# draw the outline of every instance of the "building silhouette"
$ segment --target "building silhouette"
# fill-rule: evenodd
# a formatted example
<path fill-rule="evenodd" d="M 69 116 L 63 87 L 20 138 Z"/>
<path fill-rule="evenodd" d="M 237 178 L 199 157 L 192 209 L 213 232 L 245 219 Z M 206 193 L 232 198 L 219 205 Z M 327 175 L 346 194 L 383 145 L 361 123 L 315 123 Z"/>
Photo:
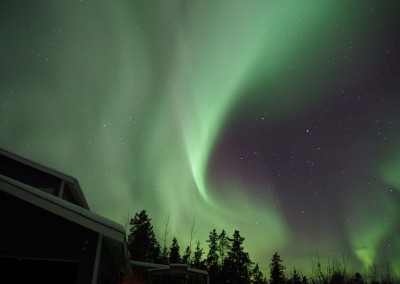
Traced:
<path fill-rule="evenodd" d="M 1 283 L 117 283 L 120 274 L 129 272 L 128 254 L 125 238 L 125 230 L 121 225 L 91 212 L 78 181 L 74 178 L 4 150 L 0 148 L 0 222 L 1 230 L 0 253 Z"/>

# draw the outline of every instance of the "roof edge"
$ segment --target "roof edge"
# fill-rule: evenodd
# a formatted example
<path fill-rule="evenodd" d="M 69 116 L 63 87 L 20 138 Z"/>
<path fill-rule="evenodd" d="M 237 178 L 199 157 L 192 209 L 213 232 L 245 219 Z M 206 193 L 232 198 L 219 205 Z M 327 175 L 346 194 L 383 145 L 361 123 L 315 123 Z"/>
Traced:
<path fill-rule="evenodd" d="M 0 181 L 20 190 L 26 194 L 30 194 L 31 198 L 21 198 L 18 194 L 18 192 L 14 192 L 0 188 L 0 190 L 5 192 L 15 197 L 22 199 L 27 202 L 37 206 L 39 205 L 35 204 L 34 197 L 38 198 L 53 205 L 68 211 L 75 214 L 79 215 L 78 219 L 82 217 L 88 219 L 96 224 L 103 226 L 109 230 L 115 231 L 125 236 L 125 231 L 122 225 L 79 206 L 42 191 L 38 189 L 25 184 L 18 181 L 2 175 L 0 175 Z M 52 211 L 50 209 L 39 206 L 48 211 Z"/>
<path fill-rule="evenodd" d="M 90 210 L 88 203 L 84 195 L 81 187 L 78 180 L 74 177 L 54 169 L 36 162 L 4 149 L 0 147 L 0 154 L 1 154 L 9 158 L 17 161 L 28 166 L 38 170 L 56 177 L 61 179 L 70 184 L 76 189 L 76 193 L 82 201 L 86 209 Z"/>

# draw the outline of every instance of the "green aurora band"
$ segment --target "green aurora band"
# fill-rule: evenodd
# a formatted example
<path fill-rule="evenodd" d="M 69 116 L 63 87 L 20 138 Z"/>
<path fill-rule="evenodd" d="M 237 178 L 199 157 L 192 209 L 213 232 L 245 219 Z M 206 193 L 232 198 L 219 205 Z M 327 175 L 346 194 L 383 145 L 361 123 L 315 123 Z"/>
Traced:
<path fill-rule="evenodd" d="M 271 120 L 281 121 L 291 110 L 306 111 L 317 108 L 326 98 L 327 90 L 340 88 L 342 78 L 348 78 L 353 70 L 365 70 L 369 68 L 362 59 L 374 51 L 355 45 L 352 51 L 348 50 L 349 39 L 334 25 L 338 23 L 368 44 L 379 40 L 382 35 L 374 28 L 368 36 L 358 32 L 369 24 L 361 14 L 369 11 L 372 5 L 381 18 L 387 11 L 374 6 L 373 1 L 354 2 L 342 1 L 248 1 L 230 1 L 228 6 L 224 1 L 122 1 L 115 3 L 104 1 L 62 1 L 40 6 L 29 4 L 26 12 L 15 8 L 5 12 L 23 20 L 19 22 L 6 17 L 1 33 L 14 44 L 1 46 L 1 54 L 12 54 L 4 66 L 12 66 L 0 82 L 2 104 L 0 131 L 5 134 L 0 140 L 1 146 L 75 176 L 80 182 L 93 211 L 122 223 L 135 212 L 145 209 L 149 212 L 160 240 L 164 233 L 166 219 L 170 215 L 169 240 L 175 235 L 183 248 L 188 246 L 192 221 L 195 220 L 195 238 L 205 242 L 211 229 L 226 230 L 230 235 L 236 228 L 246 237 L 245 246 L 251 257 L 266 270 L 271 254 L 279 251 L 290 268 L 295 265 L 307 272 L 310 262 L 309 258 L 316 248 L 322 257 L 338 258 L 342 250 L 349 254 L 355 269 L 367 269 L 375 263 L 389 262 L 395 275 L 400 276 L 400 263 L 393 251 L 400 252 L 399 236 L 394 239 L 399 216 L 400 172 L 399 139 L 383 156 L 375 174 L 380 180 L 373 189 L 360 189 L 361 185 L 354 181 L 345 199 L 351 214 L 360 221 L 347 226 L 345 240 L 338 240 L 332 227 L 320 228 L 318 239 L 312 239 L 313 232 L 297 237 L 277 203 L 273 180 L 266 172 L 263 181 L 271 191 L 256 191 L 262 186 L 239 176 L 224 176 L 217 185 L 211 177 L 210 162 L 225 126 L 235 119 L 235 113 L 268 113 Z M 385 207 L 367 211 L 356 196 L 361 192 Z M 254 100 L 260 109 L 240 109 L 243 102 L 249 99 Z M 348 51 L 354 56 L 351 66 L 339 59 Z M 327 68 L 325 58 L 338 58 Z M 389 186 L 395 188 L 395 193 L 380 192 Z M 22 65 L 9 63 L 16 58 L 23 61 Z M 391 248 L 381 251 L 389 239 Z"/>

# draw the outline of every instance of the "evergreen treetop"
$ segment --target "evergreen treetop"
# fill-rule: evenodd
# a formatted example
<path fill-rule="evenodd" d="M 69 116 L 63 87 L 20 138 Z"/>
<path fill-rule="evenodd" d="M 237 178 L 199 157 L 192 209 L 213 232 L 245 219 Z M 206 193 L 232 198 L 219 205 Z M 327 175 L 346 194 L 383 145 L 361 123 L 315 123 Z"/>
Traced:
<path fill-rule="evenodd" d="M 173 237 L 172 243 L 169 252 L 169 263 L 180 263 L 181 261 L 180 252 L 180 248 L 176 237 Z"/>
<path fill-rule="evenodd" d="M 197 241 L 192 262 L 194 268 L 200 269 L 204 269 L 205 267 L 203 259 L 202 260 L 203 254 L 203 249 L 201 248 L 200 241 Z"/>
<path fill-rule="evenodd" d="M 269 266 L 270 268 L 270 283 L 273 284 L 281 284 L 285 283 L 285 279 L 284 272 L 285 268 L 282 264 L 282 261 L 280 257 L 277 252 L 272 256 L 271 262 Z"/>
<path fill-rule="evenodd" d="M 130 221 L 131 228 L 128 237 L 128 249 L 133 260 L 143 261 L 150 262 L 155 262 L 159 259 L 160 251 L 160 247 L 157 241 L 151 224 L 151 220 L 148 216 L 146 210 L 142 210 L 140 213 L 136 213 L 134 217 Z"/>
<path fill-rule="evenodd" d="M 245 238 L 240 236 L 240 232 L 236 230 L 235 231 L 232 238 L 228 238 L 231 243 L 226 260 L 227 264 L 227 268 L 232 277 L 232 282 L 243 283 L 248 283 L 250 278 L 250 267 L 252 263 L 248 253 L 244 251 L 243 243 Z"/>
<path fill-rule="evenodd" d="M 214 270 L 217 269 L 218 265 L 218 245 L 217 240 L 218 242 L 218 236 L 215 229 L 214 229 L 210 232 L 209 237 L 209 239 L 207 240 L 209 248 L 208 255 L 207 253 L 206 263 L 210 270 Z"/>

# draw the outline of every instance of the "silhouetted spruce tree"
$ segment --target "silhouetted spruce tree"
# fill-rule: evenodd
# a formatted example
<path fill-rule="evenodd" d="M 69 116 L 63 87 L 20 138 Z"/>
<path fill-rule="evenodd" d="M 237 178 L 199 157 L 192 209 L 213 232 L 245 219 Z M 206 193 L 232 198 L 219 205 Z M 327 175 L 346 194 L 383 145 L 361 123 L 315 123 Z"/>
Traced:
<path fill-rule="evenodd" d="M 206 259 L 206 266 L 208 270 L 210 278 L 213 283 L 217 283 L 219 274 L 218 259 L 218 252 L 217 254 L 218 248 L 218 236 L 215 229 L 213 229 L 209 234 L 209 238 L 206 242 L 208 243 L 209 250 Z"/>
<path fill-rule="evenodd" d="M 231 282 L 242 283 L 250 283 L 250 267 L 252 263 L 247 252 L 244 251 L 243 243 L 245 238 L 240 236 L 240 232 L 236 230 L 235 231 L 231 240 L 229 237 L 230 244 L 230 249 L 227 256 L 226 261 L 226 267 L 230 275 L 229 277 Z"/>
<path fill-rule="evenodd" d="M 151 224 L 151 220 L 148 216 L 146 210 L 142 210 L 140 213 L 136 213 L 134 217 L 130 221 L 131 228 L 128 237 L 128 249 L 130 253 L 133 260 L 151 262 L 156 262 L 159 260 L 160 252 L 160 247 L 156 239 L 153 231 L 153 227 Z"/>
<path fill-rule="evenodd" d="M 173 237 L 172 243 L 169 252 L 169 263 L 180 263 L 181 259 L 180 254 L 180 248 L 177 240 L 176 237 Z"/>
<path fill-rule="evenodd" d="M 169 262 L 169 255 L 168 248 L 166 247 L 164 247 L 161 253 L 160 259 L 160 263 L 163 264 L 168 264 Z"/>
<path fill-rule="evenodd" d="M 286 282 L 289 284 L 302 284 L 302 280 L 301 277 L 296 269 L 295 267 L 292 273 L 291 278 Z"/>
<path fill-rule="evenodd" d="M 308 280 L 306 276 L 303 276 L 302 280 L 302 284 L 308 284 Z"/>
<path fill-rule="evenodd" d="M 182 257 L 182 263 L 190 265 L 191 263 L 191 259 L 190 255 L 191 255 L 190 247 L 188 245 Z"/>
<path fill-rule="evenodd" d="M 263 275 L 261 271 L 259 270 L 259 266 L 257 262 L 256 264 L 252 270 L 251 273 L 251 282 L 249 283 L 256 284 L 266 284 L 266 280 Z"/>
<path fill-rule="evenodd" d="M 192 266 L 195 268 L 200 269 L 204 269 L 205 267 L 204 260 L 202 259 L 203 255 L 203 250 L 200 245 L 200 241 L 197 241 L 196 246 L 193 257 L 192 262 Z"/>
<path fill-rule="evenodd" d="M 226 234 L 225 230 L 222 230 L 218 237 L 218 244 L 219 262 L 220 266 L 223 267 L 224 265 L 225 259 L 230 248 L 230 246 L 229 248 L 230 242 L 228 237 Z"/>
<path fill-rule="evenodd" d="M 216 267 L 218 264 L 218 255 L 217 250 L 218 252 L 218 246 L 217 242 L 218 240 L 218 236 L 215 229 L 214 229 L 210 232 L 209 237 L 209 239 L 207 240 L 209 248 L 209 249 L 206 260 L 207 266 L 208 267 Z"/>
<path fill-rule="evenodd" d="M 284 271 L 285 267 L 282 265 L 282 261 L 277 253 L 277 251 L 273 256 L 271 260 L 271 262 L 269 266 L 270 268 L 270 283 L 273 284 L 281 284 L 285 283 Z"/>

